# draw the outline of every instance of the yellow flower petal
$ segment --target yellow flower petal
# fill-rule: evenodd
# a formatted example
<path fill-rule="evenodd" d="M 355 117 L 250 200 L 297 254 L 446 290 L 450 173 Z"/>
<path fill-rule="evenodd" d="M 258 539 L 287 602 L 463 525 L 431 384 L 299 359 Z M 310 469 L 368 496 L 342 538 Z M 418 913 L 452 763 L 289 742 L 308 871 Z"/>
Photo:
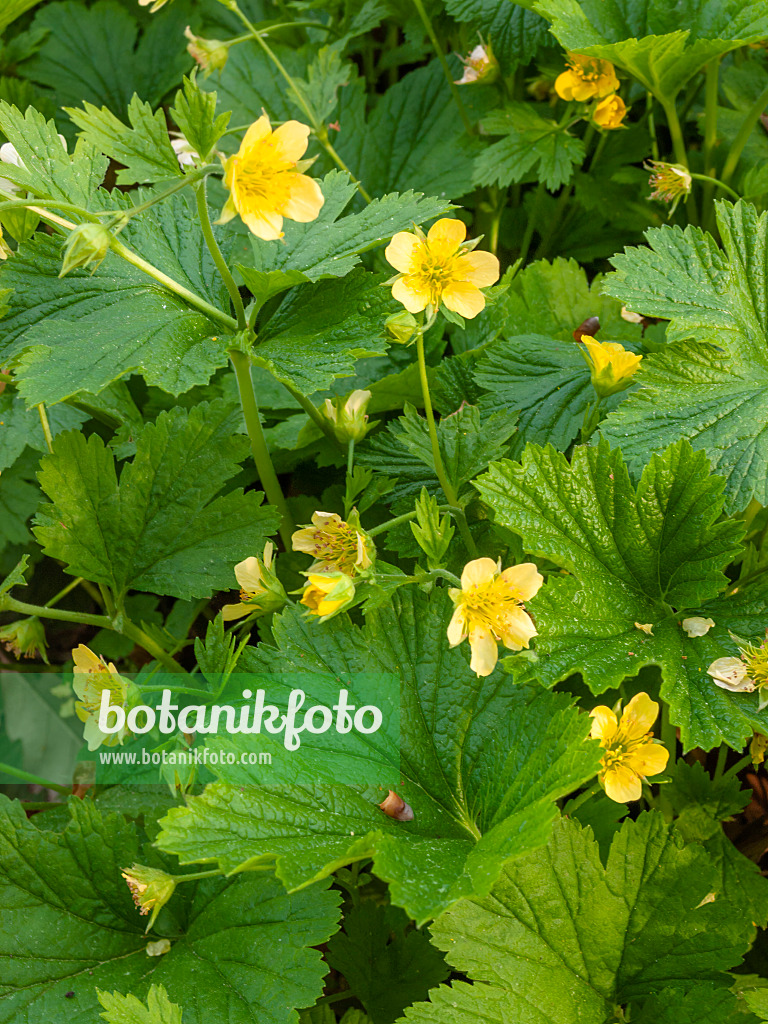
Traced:
<path fill-rule="evenodd" d="M 467 229 L 462 221 L 450 218 L 442 218 L 433 224 L 427 234 L 427 239 L 430 249 L 434 249 L 444 256 L 454 255 L 466 238 Z"/>
<path fill-rule="evenodd" d="M 424 310 L 430 302 L 430 293 L 428 287 L 420 286 L 415 278 L 409 277 L 402 277 L 395 281 L 392 287 L 393 298 L 402 303 L 408 312 L 415 314 Z"/>
<path fill-rule="evenodd" d="M 626 706 L 621 718 L 621 729 L 623 734 L 628 740 L 639 739 L 650 731 L 659 713 L 659 704 L 650 699 L 647 693 L 642 692 L 635 695 Z"/>
<path fill-rule="evenodd" d="M 249 126 L 243 139 L 240 148 L 238 152 L 238 156 L 244 156 L 250 150 L 269 137 L 272 133 L 268 116 L 265 114 Z"/>
<path fill-rule="evenodd" d="M 470 561 L 465 566 L 461 578 L 462 590 L 468 590 L 470 587 L 477 586 L 490 582 L 498 571 L 498 563 L 492 559 L 487 557 L 483 557 Z"/>
<path fill-rule="evenodd" d="M 463 606 L 459 604 L 455 609 L 447 630 L 447 635 L 450 646 L 455 647 L 467 637 L 467 628 L 466 619 Z M 460 594 L 462 592 L 454 589 L 451 593 L 452 598 L 454 593 Z"/>
<path fill-rule="evenodd" d="M 618 728 L 618 723 L 616 715 L 611 709 L 606 706 L 597 706 L 590 712 L 590 716 L 593 720 L 590 734 L 591 738 L 600 740 L 604 747 L 615 735 Z"/>
<path fill-rule="evenodd" d="M 480 250 L 470 252 L 458 258 L 456 262 L 456 271 L 463 277 L 465 281 L 479 288 L 491 286 L 498 281 L 500 274 L 500 265 L 496 256 L 486 251 Z"/>
<path fill-rule="evenodd" d="M 663 745 L 655 743 L 648 743 L 639 748 L 631 756 L 628 760 L 630 767 L 642 777 L 652 776 L 664 772 L 669 758 L 669 752 Z"/>
<path fill-rule="evenodd" d="M 498 650 L 496 642 L 489 630 L 476 627 L 469 635 L 469 640 L 471 651 L 470 669 L 479 676 L 485 677 L 492 673 L 498 660 Z"/>
<path fill-rule="evenodd" d="M 254 593 L 262 588 L 263 584 L 258 558 L 251 556 L 236 565 L 234 571 L 238 583 L 241 589 L 249 593 Z"/>
<path fill-rule="evenodd" d="M 222 610 L 222 618 L 224 622 L 233 621 L 244 617 L 250 614 L 254 609 L 243 603 L 236 603 L 223 606 Z"/>
<path fill-rule="evenodd" d="M 499 576 L 508 584 L 517 599 L 524 601 L 532 599 L 536 594 L 543 583 L 543 578 L 534 563 L 522 563 L 505 569 Z"/>
<path fill-rule="evenodd" d="M 529 615 L 520 607 L 513 607 L 505 612 L 504 620 L 499 631 L 500 638 L 507 649 L 516 650 L 527 649 L 532 638 L 538 634 L 533 622 Z"/>
<path fill-rule="evenodd" d="M 472 319 L 480 313 L 485 306 L 485 297 L 475 284 L 453 281 L 446 286 L 442 292 L 442 302 L 449 309 L 467 319 Z"/>
<path fill-rule="evenodd" d="M 276 240 L 282 237 L 282 231 L 283 219 L 282 215 L 266 208 L 261 208 L 257 211 L 239 210 L 241 218 L 252 233 L 264 240 Z"/>
<path fill-rule="evenodd" d="M 302 157 L 307 149 L 310 127 L 295 120 L 290 120 L 279 126 L 272 135 L 271 143 L 278 158 L 295 165 Z"/>
<path fill-rule="evenodd" d="M 305 175 L 299 174 L 290 174 L 288 187 L 289 193 L 288 198 L 282 209 L 282 214 L 290 219 L 300 223 L 306 223 L 316 219 L 324 203 L 324 196 L 319 186 L 315 180 Z"/>
<path fill-rule="evenodd" d="M 606 770 L 603 779 L 605 790 L 608 797 L 616 802 L 623 803 L 639 799 L 642 794 L 642 786 L 640 778 L 630 769 L 621 763 Z"/>
<path fill-rule="evenodd" d="M 415 259 L 423 244 L 415 234 L 403 231 L 395 234 L 386 248 L 384 254 L 387 261 L 398 271 L 405 274 L 410 273 Z"/>

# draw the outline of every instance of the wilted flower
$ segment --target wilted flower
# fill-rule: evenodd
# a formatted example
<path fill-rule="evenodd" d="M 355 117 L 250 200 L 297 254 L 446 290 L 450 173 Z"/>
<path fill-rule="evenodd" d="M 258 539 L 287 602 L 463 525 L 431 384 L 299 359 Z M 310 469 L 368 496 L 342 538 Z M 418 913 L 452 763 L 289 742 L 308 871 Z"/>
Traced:
<path fill-rule="evenodd" d="M 305 224 L 316 219 L 325 200 L 317 182 L 302 172 L 310 165 L 301 159 L 308 145 L 309 127 L 294 120 L 285 122 L 273 132 L 266 113 L 249 127 L 237 153 L 225 161 L 224 183 L 230 193 L 219 220 L 223 224 L 238 214 L 251 232 L 267 241 L 282 237 L 283 217 Z"/>
<path fill-rule="evenodd" d="M 6 650 L 13 654 L 17 658 L 34 658 L 39 656 L 47 663 L 45 630 L 39 618 L 35 617 L 30 617 L 13 622 L 0 628 L 0 639 Z"/>
<path fill-rule="evenodd" d="M 4 163 L 26 169 L 24 164 L 20 157 L 16 148 L 12 143 L 7 142 L 0 146 L 0 163 Z M 21 190 L 19 186 L 6 178 L 0 177 L 0 192 L 4 192 L 7 194 L 15 195 Z M 65 154 L 67 151 L 67 143 L 65 137 L 59 133 L 58 137 L 62 144 Z"/>
<path fill-rule="evenodd" d="M 287 596 L 283 587 L 272 568 L 274 557 L 274 544 L 267 540 L 262 559 L 252 556 L 235 565 L 234 572 L 241 589 L 241 603 L 225 605 L 222 610 L 223 621 L 232 621 L 252 614 L 261 615 L 280 610 L 287 602 Z"/>
<path fill-rule="evenodd" d="M 715 622 L 710 618 L 706 618 L 699 616 L 694 616 L 683 619 L 681 624 L 683 629 L 690 638 L 704 636 L 711 628 L 715 626 Z"/>
<path fill-rule="evenodd" d="M 229 47 L 227 43 L 217 39 L 209 39 L 192 34 L 190 26 L 186 26 L 184 35 L 189 41 L 186 49 L 192 57 L 204 72 L 206 77 L 214 71 L 223 70 L 227 62 Z"/>
<path fill-rule="evenodd" d="M 2 226 L 0 224 L 0 259 L 3 260 L 7 259 L 12 253 L 11 249 L 8 245 L 3 236 Z M 0 394 L 4 388 L 4 387 L 0 389 Z M 0 183 L 0 189 L 2 186 Z"/>
<path fill-rule="evenodd" d="M 325 400 L 323 410 L 325 415 L 333 424 L 335 436 L 342 443 L 347 443 L 351 440 L 358 441 L 363 439 L 368 431 L 366 410 L 372 394 L 369 390 L 355 390 L 345 400 L 339 397 Z"/>
<path fill-rule="evenodd" d="M 92 275 L 108 253 L 112 240 L 112 236 L 106 227 L 99 223 L 85 223 L 80 225 L 69 234 L 64 249 L 61 269 L 59 275 L 60 279 L 74 269 L 80 267 L 92 266 Z"/>
<path fill-rule="evenodd" d="M 766 750 L 768 750 L 768 737 L 755 731 L 750 744 L 750 754 L 753 764 L 756 766 L 764 762 Z"/>
<path fill-rule="evenodd" d="M 121 744 L 130 731 L 125 725 L 117 733 L 105 734 L 99 728 L 98 722 L 103 690 L 109 691 L 109 705 L 126 709 L 130 706 L 133 697 L 131 685 L 119 675 L 114 665 L 97 656 L 85 645 L 81 644 L 72 652 L 74 663 L 74 674 L 73 687 L 76 695 L 79 699 L 75 706 L 77 717 L 85 723 L 84 738 L 90 750 L 95 750 L 102 744 L 109 746 Z"/>
<path fill-rule="evenodd" d="M 150 13 L 154 13 L 171 0 L 138 0 L 140 6 L 150 6 Z"/>
<path fill-rule="evenodd" d="M 732 639 L 739 645 L 740 657 L 728 656 L 717 659 L 711 663 L 707 671 L 712 677 L 717 686 L 732 692 L 751 692 L 756 689 L 760 691 L 759 710 L 768 705 L 768 632 L 764 641 L 758 644 L 743 640 L 731 633 Z"/>
<path fill-rule="evenodd" d="M 295 531 L 292 536 L 293 550 L 312 555 L 315 560 L 310 568 L 310 572 L 337 570 L 352 577 L 356 572 L 370 567 L 375 556 L 375 549 L 372 541 L 359 527 L 359 520 L 354 512 L 350 517 L 350 522 L 343 521 L 338 514 L 316 511 L 312 517 L 312 524 Z"/>
<path fill-rule="evenodd" d="M 474 318 L 485 307 L 485 298 L 480 289 L 494 284 L 499 279 L 499 261 L 492 253 L 473 250 L 477 239 L 464 244 L 467 227 L 459 220 L 442 218 L 433 225 L 426 236 L 416 227 L 414 232 L 397 232 L 385 250 L 385 258 L 399 273 L 392 281 L 392 295 L 412 314 L 427 309 L 429 317 L 443 304 L 448 309 L 468 319 Z"/>
<path fill-rule="evenodd" d="M 593 720 L 591 738 L 598 739 L 605 750 L 599 780 L 609 798 L 620 803 L 639 799 L 642 793 L 642 781 L 665 770 L 670 752 L 660 743 L 654 741 L 650 730 L 658 715 L 659 705 L 650 699 L 647 693 L 642 692 L 635 695 L 629 702 L 618 720 L 614 711 L 605 706 L 597 706 L 589 713 Z"/>
<path fill-rule="evenodd" d="M 177 157 L 180 167 L 190 166 L 194 166 L 199 159 L 199 155 L 189 142 L 182 134 L 178 138 L 171 139 L 171 145 Z"/>
<path fill-rule="evenodd" d="M 466 564 L 461 579 L 461 589 L 453 588 L 448 591 L 456 609 L 446 632 L 452 648 L 468 637 L 471 650 L 471 669 L 479 676 L 487 676 L 493 671 L 498 659 L 498 643 L 502 643 L 507 649 L 517 651 L 528 647 L 531 639 L 536 635 L 535 627 L 522 602 L 534 597 L 544 580 L 533 563 L 524 563 L 501 570 L 501 563 L 487 557 L 473 560 Z"/>
<path fill-rule="evenodd" d="M 480 44 L 473 49 L 467 58 L 461 58 L 464 65 L 462 78 L 458 80 L 453 84 L 491 84 L 497 80 L 499 73 L 499 63 L 492 52 L 491 47 Z"/>
<path fill-rule="evenodd" d="M 652 172 L 648 185 L 653 189 L 649 198 L 671 204 L 669 216 L 674 212 L 681 198 L 686 197 L 692 192 L 692 178 L 690 172 L 682 165 L 649 160 L 643 167 Z"/>
<path fill-rule="evenodd" d="M 176 882 L 172 876 L 161 870 L 134 863 L 131 868 L 125 868 L 121 873 L 127 884 L 135 904 L 142 916 L 151 912 L 151 916 L 145 931 L 149 931 L 156 919 L 159 912 L 172 896 L 176 886 Z"/>
<path fill-rule="evenodd" d="M 613 342 L 599 342 L 587 336 L 582 336 L 582 343 L 584 347 L 581 351 L 590 370 L 592 385 L 600 398 L 605 398 L 627 388 L 643 357 L 626 350 L 621 344 Z"/>
<path fill-rule="evenodd" d="M 592 114 L 592 119 L 600 128 L 607 129 L 616 129 L 622 126 L 622 122 L 627 112 L 627 107 L 622 99 L 619 95 L 615 94 L 609 96 L 597 104 Z"/>
<path fill-rule="evenodd" d="M 582 102 L 596 98 L 601 99 L 616 91 L 619 87 L 619 82 L 613 65 L 609 61 L 585 55 L 570 53 L 568 57 L 568 70 L 560 74 L 555 82 L 555 90 L 562 99 Z"/>
<path fill-rule="evenodd" d="M 385 328 L 391 340 L 398 344 L 408 344 L 414 340 L 414 336 L 418 325 L 416 318 L 406 310 L 402 310 L 400 313 L 392 314 L 385 320 Z"/>
<path fill-rule="evenodd" d="M 308 582 L 304 590 L 301 603 L 309 609 L 309 613 L 323 619 L 329 618 L 342 610 L 351 602 L 355 594 L 355 586 L 351 577 L 342 572 L 312 573 L 308 574 Z"/>

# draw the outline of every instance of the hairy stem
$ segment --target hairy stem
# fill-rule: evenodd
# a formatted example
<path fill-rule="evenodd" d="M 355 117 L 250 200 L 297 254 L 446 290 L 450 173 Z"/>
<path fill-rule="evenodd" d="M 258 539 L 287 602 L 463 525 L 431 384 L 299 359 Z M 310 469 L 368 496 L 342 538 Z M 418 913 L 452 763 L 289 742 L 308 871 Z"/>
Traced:
<path fill-rule="evenodd" d="M 236 313 L 238 329 L 242 331 L 246 329 L 247 324 L 243 302 L 233 276 L 228 266 L 214 235 L 207 203 L 206 184 L 204 180 L 196 186 L 197 208 L 205 242 L 228 292 L 232 301 Z"/>

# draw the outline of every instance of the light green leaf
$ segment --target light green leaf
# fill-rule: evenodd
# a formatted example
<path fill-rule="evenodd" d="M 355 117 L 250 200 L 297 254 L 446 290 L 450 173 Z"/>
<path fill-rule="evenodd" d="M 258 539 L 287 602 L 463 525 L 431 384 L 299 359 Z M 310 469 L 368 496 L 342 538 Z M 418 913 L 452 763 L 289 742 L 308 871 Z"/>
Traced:
<path fill-rule="evenodd" d="M 350 62 L 343 62 L 342 55 L 344 44 L 337 44 L 321 47 L 307 69 L 306 78 L 295 78 L 294 82 L 305 103 L 313 113 L 315 122 L 321 123 L 335 120 L 339 89 L 347 84 L 355 68 Z M 305 108 L 289 89 L 288 94 L 300 116 L 306 117 Z"/>
<path fill-rule="evenodd" d="M 388 291 L 381 287 L 382 276 L 357 270 L 343 278 L 303 286 L 288 295 L 259 332 L 259 340 L 253 354 L 254 363 L 266 368 L 280 381 L 293 386 L 306 395 L 329 388 L 335 379 L 353 375 L 356 359 L 385 353 L 389 342 L 383 337 L 383 322 L 396 306 Z"/>
<path fill-rule="evenodd" d="M 25 584 L 25 575 L 28 570 L 29 555 L 25 554 L 14 568 L 5 578 L 0 584 L 0 595 L 7 593 L 14 587 Z"/>
<path fill-rule="evenodd" d="M 0 16 L 0 32 L 2 32 L 9 24 L 36 5 L 41 0 L 6 0 L 5 6 Z"/>
<path fill-rule="evenodd" d="M 750 1010 L 761 1020 L 768 1020 L 768 990 L 760 988 L 751 990 L 745 990 L 743 994 L 746 1003 Z"/>
<path fill-rule="evenodd" d="M 646 459 L 648 450 L 658 450 L 683 435 L 708 454 L 711 466 L 726 477 L 728 510 L 742 510 L 753 496 L 768 504 L 768 442 L 755 425 L 768 417 L 768 332 L 764 323 L 768 282 L 764 261 L 768 216 L 758 215 L 751 203 L 718 203 L 718 222 L 725 252 L 719 251 L 712 238 L 696 228 L 660 228 L 647 233 L 651 248 L 630 249 L 612 259 L 617 272 L 606 279 L 606 289 L 638 313 L 671 318 L 667 334 L 679 344 L 646 357 L 637 378 L 641 388 L 607 419 L 602 432 L 614 443 L 619 443 L 635 469 Z"/>
<path fill-rule="evenodd" d="M 400 776 L 399 794 L 413 808 L 413 822 L 392 820 L 377 807 L 386 794 L 376 787 L 315 785 L 246 787 L 215 783 L 164 818 L 158 843 L 164 850 L 177 853 L 183 862 L 217 862 L 228 872 L 275 862 L 277 874 L 292 891 L 353 861 L 372 857 L 376 874 L 390 883 L 391 898 L 421 923 L 462 897 L 489 890 L 504 860 L 544 843 L 555 811 L 553 801 L 595 773 L 599 751 L 585 739 L 589 723 L 568 706 L 568 697 L 517 685 L 501 672 L 480 680 L 468 668 L 466 647 L 449 649 L 445 633 L 452 609 L 446 591 L 437 591 L 430 601 L 418 593 L 398 591 L 391 604 L 369 612 L 362 630 L 343 617 L 325 625 L 311 622 L 294 610 L 287 610 L 272 623 L 276 648 L 262 646 L 242 659 L 239 667 L 262 672 L 323 672 L 347 678 L 361 672 L 395 673 L 402 682 Z M 236 832 L 231 829 L 233 814 L 239 823 Z"/>
<path fill-rule="evenodd" d="M 138 848 L 135 827 L 116 814 L 100 814 L 92 801 L 75 799 L 69 805 L 72 820 L 62 834 L 39 830 L 25 815 L 20 803 L 0 798 L 0 901 L 3 926 L 0 932 L 0 953 L 6 965 L 0 985 L 0 1023 L 48 1024 L 61 1018 L 62 1006 L 73 1021 L 98 1021 L 97 991 L 128 990 L 142 1001 L 151 985 L 164 986 L 171 1002 L 183 1004 L 183 1024 L 208 1024 L 213 1020 L 237 1024 L 291 1024 L 296 1018 L 294 1007 L 314 1003 L 321 991 L 325 967 L 318 952 L 308 947 L 324 943 L 337 927 L 337 896 L 320 886 L 290 897 L 271 874 L 262 872 L 232 880 L 215 879 L 180 885 L 158 919 L 152 941 L 168 935 L 172 948 L 162 956 L 147 955 L 146 919 L 137 913 L 120 869 L 155 854 Z"/>
<path fill-rule="evenodd" d="M 239 471 L 238 460 L 245 456 L 246 440 L 236 433 L 238 419 L 231 407 L 220 401 L 200 404 L 188 413 L 180 407 L 160 414 L 155 424 L 147 424 L 137 438 L 135 459 L 123 468 L 118 484 L 113 455 L 96 434 L 88 439 L 73 431 L 59 436 L 52 454 L 44 459 L 39 481 L 53 503 L 40 508 L 35 533 L 46 553 L 65 562 L 70 573 L 110 587 L 121 598 L 129 588 L 185 598 L 210 596 L 213 591 L 232 589 L 232 565 L 253 552 L 263 550 L 265 539 L 277 529 L 277 517 L 271 508 L 260 506 L 261 494 L 237 490 L 217 497 L 227 480 Z"/>
<path fill-rule="evenodd" d="M 535 9 L 552 22 L 551 32 L 567 50 L 608 59 L 632 75 L 660 98 L 671 101 L 682 87 L 710 60 L 746 44 L 764 39 L 768 34 L 768 16 L 761 2 L 743 3 L 739 0 L 724 0 L 715 5 L 703 0 L 685 0 L 672 6 L 664 0 L 651 0 L 638 4 L 636 0 L 614 0 L 609 4 L 596 0 L 538 0 Z"/>
<path fill-rule="evenodd" d="M 171 108 L 170 112 L 180 130 L 191 146 L 203 160 L 208 159 L 216 144 L 225 133 L 231 117 L 230 113 L 215 114 L 217 99 L 216 93 L 203 91 L 196 82 L 184 77 L 183 88 L 176 93 L 175 106 Z"/>
<path fill-rule="evenodd" d="M 447 214 L 453 207 L 446 201 L 411 191 L 389 194 L 375 200 L 359 212 L 341 216 L 357 191 L 346 172 L 333 170 L 320 183 L 326 201 L 317 219 L 307 224 L 287 221 L 284 225 L 285 237 L 282 241 L 268 242 L 252 238 L 253 268 L 262 273 L 281 271 L 289 275 L 305 274 L 307 279 L 314 281 L 327 277 L 343 277 L 360 264 L 360 254 L 388 241 L 397 232 Z"/>
<path fill-rule="evenodd" d="M 32 106 L 23 114 L 3 100 L 0 104 L 0 129 L 15 148 L 23 165 L 3 164 L 3 176 L 39 198 L 62 200 L 89 209 L 102 209 L 103 200 L 97 192 L 108 167 L 108 161 L 88 143 L 79 142 L 72 156 L 68 154 L 60 139 L 54 122 L 47 120 Z"/>
<path fill-rule="evenodd" d="M 735 996 L 726 986 L 710 983 L 693 983 L 683 988 L 664 988 L 657 994 L 653 994 L 643 1002 L 640 1012 L 632 1017 L 633 1024 L 702 1024 L 702 1020 L 709 1024 L 737 1024 L 741 1015 Z"/>
<path fill-rule="evenodd" d="M 105 0 L 89 8 L 70 0 L 44 6 L 37 14 L 33 23 L 34 29 L 48 29 L 48 35 L 38 53 L 23 65 L 23 77 L 54 89 L 59 106 L 77 106 L 84 101 L 116 111 L 124 111 L 135 93 L 155 108 L 168 91 L 178 83 L 182 73 L 190 68 L 192 60 L 186 52 L 183 32 L 188 16 L 187 11 L 168 8 L 160 18 L 152 18 L 138 42 L 138 23 L 121 3 Z"/>
<path fill-rule="evenodd" d="M 126 166 L 117 171 L 116 182 L 121 185 L 160 181 L 184 175 L 171 145 L 164 112 L 160 108 L 153 114 L 152 107 L 134 94 L 128 106 L 129 128 L 106 107 L 98 108 L 87 101 L 83 101 L 83 109 L 65 108 L 70 118 L 81 131 L 79 135 L 98 151 Z"/>
<path fill-rule="evenodd" d="M 520 182 L 531 172 L 553 192 L 571 180 L 574 167 L 581 165 L 585 155 L 584 143 L 551 118 L 543 116 L 529 103 L 511 103 L 502 110 L 491 112 L 480 124 L 489 136 L 505 135 L 503 139 L 485 148 L 476 159 L 473 179 L 476 185 L 499 185 L 504 187 L 513 182 Z"/>
<path fill-rule="evenodd" d="M 500 523 L 521 536 L 526 550 L 549 559 L 567 572 L 553 575 L 530 605 L 539 631 L 534 658 L 526 653 L 510 657 L 512 668 L 549 686 L 579 671 L 594 694 L 617 686 L 648 663 L 662 667 L 662 696 L 670 705 L 671 721 L 680 726 L 685 749 L 698 745 L 708 749 L 724 740 L 740 750 L 754 727 L 768 731 L 768 715 L 757 711 L 757 695 L 735 694 L 717 688 L 705 670 L 715 658 L 736 652 L 727 628 L 754 636 L 761 595 L 746 588 L 729 597 L 717 598 L 728 582 L 722 570 L 740 552 L 743 527 L 738 521 L 721 520 L 723 480 L 709 475 L 706 458 L 682 441 L 652 458 L 635 489 L 620 454 L 603 443 L 597 448 L 576 447 L 570 463 L 551 447 L 527 446 L 522 464 L 498 463 L 475 483 Z M 679 624 L 687 613 L 712 617 L 718 626 L 706 636 L 689 640 Z M 652 636 L 640 630 L 635 623 L 654 625 Z"/>
<path fill-rule="evenodd" d="M 712 984 L 727 985 L 726 970 L 738 963 L 751 940 L 751 926 L 732 916 L 728 900 L 701 904 L 716 882 L 716 871 L 705 851 L 696 845 L 685 846 L 658 814 L 652 811 L 624 824 L 614 839 L 605 868 L 591 833 L 569 819 L 558 820 L 546 849 L 508 864 L 487 900 L 466 900 L 450 909 L 433 925 L 433 940 L 456 969 L 472 978 L 474 985 L 459 980 L 431 992 L 431 1001 L 405 1011 L 407 1024 L 466 1024 L 478 1020 L 527 1024 L 602 1024 L 613 1019 L 615 1006 L 631 1003 L 634 1010 L 650 997 L 698 982 L 701 997 L 712 992 Z"/>
<path fill-rule="evenodd" d="M 100 1015 L 109 1024 L 182 1024 L 182 1008 L 177 1004 L 171 1002 L 164 987 L 151 985 L 148 993 L 146 1005 L 131 994 L 123 995 L 117 992 L 111 993 L 97 990 L 99 1002 L 106 1011 Z"/>

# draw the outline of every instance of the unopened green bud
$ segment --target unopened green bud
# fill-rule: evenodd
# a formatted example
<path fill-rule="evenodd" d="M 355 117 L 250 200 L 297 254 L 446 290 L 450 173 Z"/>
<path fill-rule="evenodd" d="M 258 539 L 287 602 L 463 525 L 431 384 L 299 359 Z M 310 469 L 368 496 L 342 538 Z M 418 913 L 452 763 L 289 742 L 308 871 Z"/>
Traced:
<path fill-rule="evenodd" d="M 367 390 L 355 390 L 346 399 L 336 398 L 334 400 L 326 399 L 323 409 L 324 414 L 333 424 L 334 432 L 338 440 L 344 444 L 350 441 L 360 441 L 365 437 L 369 429 L 366 412 L 372 393 Z"/>
<path fill-rule="evenodd" d="M 136 906 L 141 914 L 145 915 L 151 912 L 151 916 L 145 931 L 149 931 L 153 925 L 159 912 L 172 896 L 176 886 L 176 882 L 172 876 L 161 870 L 134 863 L 131 868 L 127 868 L 122 871 L 122 875 L 128 886 Z"/>
<path fill-rule="evenodd" d="M 86 223 L 80 225 L 70 233 L 65 246 L 62 265 L 59 277 L 63 277 L 75 268 L 88 266 L 92 265 L 92 274 L 103 260 L 109 250 L 112 238 L 105 226 L 99 223 Z"/>
<path fill-rule="evenodd" d="M 189 41 L 187 47 L 188 52 L 204 72 L 204 78 L 214 71 L 223 70 L 227 62 L 229 49 L 229 45 L 221 40 L 204 38 L 194 35 L 188 25 L 184 34 Z"/>
<path fill-rule="evenodd" d="M 414 339 L 414 335 L 418 325 L 416 318 L 410 313 L 404 310 L 398 313 L 392 314 L 385 322 L 385 327 L 390 337 L 395 343 L 402 344 L 408 344 Z"/>
<path fill-rule="evenodd" d="M 37 617 L 31 617 L 16 621 L 0 628 L 0 640 L 8 651 L 14 654 L 15 658 L 33 658 L 40 656 L 47 665 L 48 661 L 46 653 L 46 639 L 43 625 Z"/>

